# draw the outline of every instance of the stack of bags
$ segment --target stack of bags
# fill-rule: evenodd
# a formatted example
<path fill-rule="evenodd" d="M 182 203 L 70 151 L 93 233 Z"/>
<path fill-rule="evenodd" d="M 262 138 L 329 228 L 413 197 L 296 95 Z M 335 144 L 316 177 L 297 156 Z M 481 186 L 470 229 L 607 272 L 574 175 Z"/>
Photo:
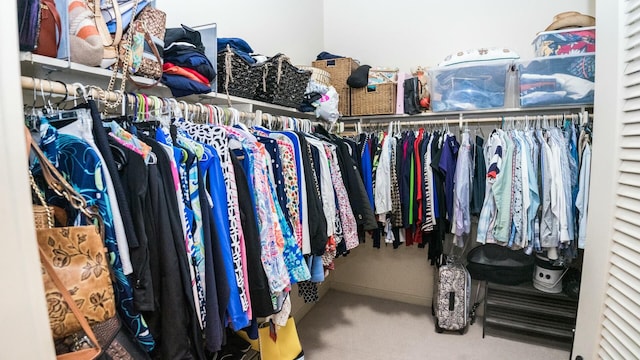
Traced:
<path fill-rule="evenodd" d="M 188 27 L 183 24 L 181 28 L 172 28 L 166 30 L 165 38 L 164 59 L 162 82 L 170 88 L 174 97 L 181 97 L 196 94 L 208 93 L 212 90 L 210 84 L 216 77 L 216 72 L 210 60 L 205 55 L 205 49 L 199 32 Z"/>

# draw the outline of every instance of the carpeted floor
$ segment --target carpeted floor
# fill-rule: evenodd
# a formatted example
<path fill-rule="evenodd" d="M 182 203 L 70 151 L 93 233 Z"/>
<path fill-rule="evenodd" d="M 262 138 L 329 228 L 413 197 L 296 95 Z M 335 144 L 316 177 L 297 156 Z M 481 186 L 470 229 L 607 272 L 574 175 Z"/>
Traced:
<path fill-rule="evenodd" d="M 371 360 L 435 359 L 442 360 L 511 360 L 569 360 L 569 352 L 490 336 L 482 337 L 482 318 L 471 326 L 466 334 L 451 333 L 437 334 L 434 329 L 434 324 L 430 308 L 330 290 L 297 325 L 298 332 L 305 354 L 305 360 L 332 360 L 341 359 L 358 360 L 362 359 Z"/>

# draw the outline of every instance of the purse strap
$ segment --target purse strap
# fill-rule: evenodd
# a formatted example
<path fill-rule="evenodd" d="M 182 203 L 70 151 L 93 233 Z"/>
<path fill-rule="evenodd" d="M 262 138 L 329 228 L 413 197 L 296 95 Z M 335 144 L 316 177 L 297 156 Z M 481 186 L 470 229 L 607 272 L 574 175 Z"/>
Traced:
<path fill-rule="evenodd" d="M 53 211 L 50 206 L 46 203 L 46 201 L 42 192 L 37 185 L 33 176 L 31 170 L 29 170 L 29 175 L 30 183 L 32 188 L 39 200 L 46 213 L 47 217 L 47 225 L 49 229 L 54 227 L 53 215 Z"/>
<path fill-rule="evenodd" d="M 58 289 L 67 304 L 69 308 L 76 317 L 86 335 L 92 343 L 93 347 L 88 349 L 84 349 L 77 351 L 64 354 L 57 357 L 60 360 L 92 360 L 99 356 L 102 350 L 100 345 L 93 331 L 82 313 L 77 306 L 71 295 L 63 283 L 57 275 L 53 267 L 43 250 L 39 248 L 40 259 L 43 266 L 52 281 Z"/>
<path fill-rule="evenodd" d="M 104 236 L 104 224 L 102 219 L 97 210 L 94 206 L 87 206 L 87 203 L 83 196 L 78 193 L 65 179 L 64 177 L 46 157 L 33 138 L 31 138 L 31 148 L 40 162 L 43 175 L 48 185 L 57 195 L 62 196 L 70 203 L 72 207 L 78 210 L 91 220 L 98 220 L 98 226 L 101 236 Z"/>
<path fill-rule="evenodd" d="M 96 26 L 102 38 L 103 42 L 103 46 L 107 47 L 111 46 L 115 46 L 119 45 L 122 39 L 123 31 L 122 22 L 122 15 L 120 11 L 118 0 L 111 0 L 115 16 L 116 28 L 116 33 L 112 36 L 108 29 L 108 28 L 101 11 L 100 2 L 102 0 L 94 0 L 93 9 Z"/>

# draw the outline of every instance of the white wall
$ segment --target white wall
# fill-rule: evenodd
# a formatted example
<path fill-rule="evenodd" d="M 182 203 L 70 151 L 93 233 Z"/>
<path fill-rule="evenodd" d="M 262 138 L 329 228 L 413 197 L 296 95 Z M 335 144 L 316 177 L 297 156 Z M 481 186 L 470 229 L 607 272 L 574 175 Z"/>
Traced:
<path fill-rule="evenodd" d="M 181 23 L 193 26 L 211 23 L 217 23 L 218 31 L 218 37 L 239 37 L 247 41 L 254 51 L 268 56 L 272 56 L 280 52 L 289 56 L 294 64 L 309 65 L 323 48 L 323 18 L 322 1 L 279 0 L 275 1 L 219 0 L 214 1 L 206 0 L 156 0 L 156 6 L 167 13 L 167 27 L 178 27 Z"/>
<path fill-rule="evenodd" d="M 324 44 L 326 51 L 360 60 L 361 64 L 385 67 L 397 67 L 406 72 L 417 65 L 434 66 L 450 54 L 462 50 L 484 47 L 507 47 L 517 52 L 523 58 L 531 58 L 533 54 L 531 43 L 538 32 L 544 30 L 551 22 L 555 14 L 571 10 L 593 15 L 595 11 L 595 0 L 544 0 L 534 1 L 500 0 L 473 1 L 469 0 L 397 0 L 392 2 L 383 0 L 325 0 Z"/>

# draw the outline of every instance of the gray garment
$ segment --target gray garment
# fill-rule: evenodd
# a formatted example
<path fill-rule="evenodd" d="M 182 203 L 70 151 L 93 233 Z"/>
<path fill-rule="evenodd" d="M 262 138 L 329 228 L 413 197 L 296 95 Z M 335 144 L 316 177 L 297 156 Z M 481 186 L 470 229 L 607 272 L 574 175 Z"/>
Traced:
<path fill-rule="evenodd" d="M 548 159 L 551 155 L 551 151 L 544 137 L 542 130 L 538 130 L 536 133 L 538 140 L 540 143 L 540 158 L 541 180 L 541 198 L 542 210 L 540 222 L 540 245 L 543 247 L 555 247 L 558 242 L 558 220 L 551 210 L 551 188 L 552 184 L 551 173 L 551 167 Z"/>

